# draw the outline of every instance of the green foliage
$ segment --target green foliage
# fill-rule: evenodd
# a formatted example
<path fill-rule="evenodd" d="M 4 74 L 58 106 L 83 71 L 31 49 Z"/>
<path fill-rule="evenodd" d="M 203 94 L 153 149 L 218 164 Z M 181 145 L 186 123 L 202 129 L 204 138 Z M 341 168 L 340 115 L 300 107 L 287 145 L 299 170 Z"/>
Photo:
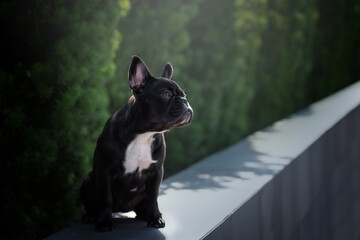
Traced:
<path fill-rule="evenodd" d="M 239 53 L 241 49 L 237 43 L 235 36 L 236 32 L 234 25 L 236 19 L 233 11 L 235 6 L 233 1 L 224 1 L 219 8 L 219 1 L 214 0 L 200 1 L 199 12 L 188 27 L 191 37 L 191 41 L 186 52 L 186 64 L 184 72 L 181 76 L 189 99 L 195 110 L 195 119 L 189 128 L 178 131 L 168 138 L 169 151 L 168 156 L 167 169 L 171 172 L 180 167 L 187 166 L 195 161 L 232 143 L 245 135 L 247 126 L 246 111 L 252 93 L 243 77 L 244 69 L 239 60 Z M 176 145 L 181 145 L 182 150 L 181 154 L 172 152 Z"/>
<path fill-rule="evenodd" d="M 191 126 L 184 129 L 173 131 L 167 134 L 168 151 L 165 174 L 171 174 L 205 156 L 239 140 L 246 135 L 294 112 L 304 107 L 312 101 L 344 87 L 359 78 L 359 52 L 356 43 L 359 39 L 359 32 L 350 29 L 359 29 L 359 4 L 352 0 L 350 5 L 339 3 L 328 4 L 320 0 L 293 1 L 275 0 L 258 0 L 252 1 L 236 0 L 219 2 L 215 0 L 178 1 L 133 1 L 128 16 L 120 23 L 120 30 L 123 34 L 122 48 L 116 56 L 117 67 L 115 78 L 107 85 L 111 100 L 110 113 L 120 108 L 130 94 L 126 76 L 129 60 L 134 53 L 143 57 L 153 73 L 158 74 L 167 60 L 172 62 L 175 68 L 174 78 L 184 88 L 195 111 L 195 117 Z M 335 41 L 326 41 L 326 37 Z"/>
<path fill-rule="evenodd" d="M 241 0 L 237 0 L 237 12 L 238 20 L 237 25 L 239 42 L 246 48 L 250 45 L 252 61 L 250 65 L 251 70 L 248 79 L 254 92 L 254 97 L 249 107 L 248 116 L 251 121 L 250 127 L 252 130 L 261 128 L 272 122 L 290 114 L 309 103 L 306 101 L 307 91 L 305 84 L 313 65 L 313 54 L 312 50 L 313 46 L 316 23 L 318 16 L 317 10 L 315 6 L 316 2 L 312 0 L 291 2 L 282 0 L 258 0 L 250 2 Z"/>
<path fill-rule="evenodd" d="M 343 2 L 335 1 L 310 0 L 302 1 L 267 0 L 246 1 L 237 0 L 237 8 L 236 13 L 238 17 L 237 28 L 240 45 L 244 45 L 246 49 L 251 49 L 251 57 L 254 61 L 248 66 L 251 70 L 248 78 L 254 93 L 247 115 L 250 123 L 249 128 L 252 131 L 259 129 L 304 107 L 314 101 L 324 97 L 360 79 L 360 52 L 358 43 L 360 39 L 360 14 L 358 1 L 347 1 Z"/>
<path fill-rule="evenodd" d="M 0 6 L 2 22 L 1 35 L 8 38 L 2 38 L 1 49 L 3 54 L 0 72 L 0 122 L 1 126 L 0 139 L 1 147 L 6 153 L 1 162 L 1 180 L 2 211 L 5 220 L 5 238 L 37 239 L 68 225 L 80 207 L 78 199 L 78 189 L 84 176 L 89 170 L 96 139 L 108 115 L 106 108 L 108 98 L 104 86 L 114 73 L 113 57 L 119 41 L 119 34 L 116 29 L 120 16 L 119 12 L 124 11 L 127 1 L 104 1 L 95 0 L 84 3 L 82 1 L 44 1 L 12 1 L 2 2 Z"/>
<path fill-rule="evenodd" d="M 339 1 L 333 0 L 329 1 L 319 0 L 315 3 L 318 10 L 319 18 L 316 25 L 316 30 L 314 44 L 312 50 L 314 54 L 313 68 L 307 82 L 308 98 L 311 102 L 322 98 L 341 88 L 342 88 L 360 79 L 360 51 L 359 47 L 360 37 L 360 2 L 356 0 Z"/>

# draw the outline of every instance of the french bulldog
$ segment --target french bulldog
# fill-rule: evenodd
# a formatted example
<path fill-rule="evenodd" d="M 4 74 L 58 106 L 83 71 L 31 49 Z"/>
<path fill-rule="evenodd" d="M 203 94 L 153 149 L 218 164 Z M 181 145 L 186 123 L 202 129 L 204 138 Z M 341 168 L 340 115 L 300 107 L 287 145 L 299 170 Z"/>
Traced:
<path fill-rule="evenodd" d="M 187 100 L 184 92 L 176 82 L 172 80 L 173 68 L 171 64 L 167 63 L 164 68 L 161 77 L 154 77 L 140 57 L 133 55 L 128 74 L 129 86 L 133 94 L 124 106 L 108 119 L 101 134 L 98 139 L 93 159 L 93 168 L 84 181 L 80 191 L 81 199 L 85 207 L 85 213 L 82 219 L 83 223 L 95 223 L 95 231 L 112 231 L 112 213 L 134 211 L 138 219 L 146 221 L 148 227 L 162 228 L 166 225 L 159 210 L 157 199 L 159 191 L 159 187 L 163 177 L 163 166 L 165 158 L 166 147 L 164 133 L 173 129 L 189 125 L 193 117 L 193 111 Z"/>

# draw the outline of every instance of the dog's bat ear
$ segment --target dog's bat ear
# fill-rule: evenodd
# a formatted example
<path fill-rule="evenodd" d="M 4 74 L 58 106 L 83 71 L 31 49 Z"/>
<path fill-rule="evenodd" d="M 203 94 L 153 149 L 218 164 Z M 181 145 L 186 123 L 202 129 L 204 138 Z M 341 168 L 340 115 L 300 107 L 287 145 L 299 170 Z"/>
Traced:
<path fill-rule="evenodd" d="M 173 68 L 171 64 L 171 63 L 168 62 L 164 67 L 163 72 L 161 76 L 162 77 L 169 79 L 171 79 L 173 72 Z"/>
<path fill-rule="evenodd" d="M 134 91 L 138 93 L 140 93 L 142 90 L 148 77 L 152 75 L 151 74 L 146 65 L 142 60 L 141 58 L 137 56 L 133 56 L 132 59 L 129 69 L 128 75 L 129 81 L 129 87 Z"/>

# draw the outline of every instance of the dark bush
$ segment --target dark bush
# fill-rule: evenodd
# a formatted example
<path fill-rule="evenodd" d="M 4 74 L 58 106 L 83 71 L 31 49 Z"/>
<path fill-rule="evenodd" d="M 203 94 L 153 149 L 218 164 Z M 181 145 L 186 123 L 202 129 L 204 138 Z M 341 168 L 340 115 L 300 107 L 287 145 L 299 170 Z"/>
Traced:
<path fill-rule="evenodd" d="M 1 163 L 1 210 L 4 229 L 1 234 L 7 239 L 37 239 L 60 229 L 70 223 L 80 208 L 78 197 L 78 188 L 84 175 L 89 169 L 96 139 L 108 115 L 106 108 L 108 99 L 104 86 L 113 73 L 114 69 L 113 57 L 119 41 L 119 34 L 116 29 L 121 13 L 126 7 L 123 1 L 77 1 L 69 0 L 46 1 L 30 0 L 28 1 L 4 1 L 0 2 L 1 24 L 0 113 L 0 142 L 2 150 Z"/>

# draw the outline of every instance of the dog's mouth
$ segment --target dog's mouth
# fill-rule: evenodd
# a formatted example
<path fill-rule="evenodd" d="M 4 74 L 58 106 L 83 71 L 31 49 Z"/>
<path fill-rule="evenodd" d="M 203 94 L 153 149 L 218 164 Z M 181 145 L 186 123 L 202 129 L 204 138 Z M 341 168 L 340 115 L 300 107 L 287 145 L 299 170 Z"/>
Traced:
<path fill-rule="evenodd" d="M 188 126 L 191 122 L 193 117 L 193 111 L 189 109 L 184 113 L 183 121 L 184 125 L 184 126 Z"/>
<path fill-rule="evenodd" d="M 187 126 L 190 125 L 191 122 L 193 117 L 193 112 L 191 108 L 190 108 L 186 110 L 179 119 L 178 124 L 177 122 L 177 127 Z"/>
<path fill-rule="evenodd" d="M 192 109 L 190 106 L 181 114 L 177 116 L 172 116 L 172 121 L 168 119 L 164 120 L 166 121 L 161 121 L 161 123 L 154 123 L 154 129 L 159 129 L 167 131 L 169 131 L 175 128 L 179 128 L 187 126 L 192 122 L 193 116 L 194 114 Z"/>

